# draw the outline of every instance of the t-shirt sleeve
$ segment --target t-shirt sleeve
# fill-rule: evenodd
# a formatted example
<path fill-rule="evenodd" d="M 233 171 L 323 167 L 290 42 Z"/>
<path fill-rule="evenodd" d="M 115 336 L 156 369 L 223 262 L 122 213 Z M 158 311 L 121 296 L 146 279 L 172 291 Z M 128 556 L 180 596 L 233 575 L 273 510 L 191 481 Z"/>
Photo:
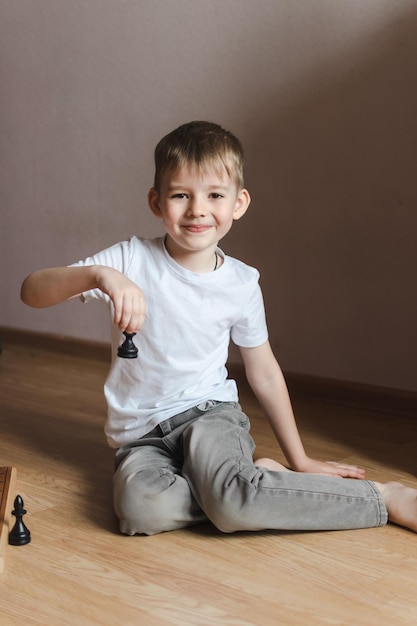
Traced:
<path fill-rule="evenodd" d="M 257 282 L 247 303 L 243 309 L 242 315 L 236 323 L 232 326 L 231 333 L 231 338 L 236 345 L 243 347 L 256 347 L 263 344 L 268 338 L 268 333 L 266 321 L 264 302 L 261 289 L 258 282 Z"/>
<path fill-rule="evenodd" d="M 91 256 L 70 265 L 69 267 L 79 267 L 95 265 L 99 265 L 113 268 L 125 274 L 130 263 L 130 242 L 125 241 L 116 244 Z M 99 289 L 93 289 L 83 293 L 80 297 L 83 302 L 87 302 L 91 300 L 103 300 L 108 303 L 110 302 L 110 297 Z"/>

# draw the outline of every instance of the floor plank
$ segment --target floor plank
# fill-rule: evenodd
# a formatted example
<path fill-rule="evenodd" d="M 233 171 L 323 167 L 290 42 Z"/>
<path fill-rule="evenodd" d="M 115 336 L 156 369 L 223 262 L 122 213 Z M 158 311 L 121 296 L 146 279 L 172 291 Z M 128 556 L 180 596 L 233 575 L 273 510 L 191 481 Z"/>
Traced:
<path fill-rule="evenodd" d="M 152 537 L 125 537 L 118 534 L 111 498 L 113 452 L 106 447 L 103 431 L 105 409 L 102 388 L 107 367 L 107 361 L 21 345 L 4 345 L 0 360 L 0 465 L 17 468 L 17 483 L 14 490 L 22 495 L 28 513 L 24 520 L 31 532 L 32 542 L 22 547 L 7 546 L 7 563 L 0 580 L 1 626 L 33 625 L 122 626 L 198 626 L 320 625 L 406 626 L 417 623 L 417 535 L 396 526 L 356 531 L 309 533 L 273 532 L 222 534 L 209 524 Z M 370 479 L 381 480 L 395 478 L 416 486 L 417 420 L 404 416 L 387 415 L 351 407 L 334 405 L 317 398 L 296 395 L 293 400 L 302 437 L 310 455 L 325 459 L 345 460 L 365 466 Z M 284 459 L 249 389 L 241 386 L 241 403 L 251 419 L 258 455 Z"/>

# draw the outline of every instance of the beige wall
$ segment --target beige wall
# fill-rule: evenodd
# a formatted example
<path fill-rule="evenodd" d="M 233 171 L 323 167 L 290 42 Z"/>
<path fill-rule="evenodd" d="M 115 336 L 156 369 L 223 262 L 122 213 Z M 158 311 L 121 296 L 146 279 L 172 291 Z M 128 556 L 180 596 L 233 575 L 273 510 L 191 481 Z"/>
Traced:
<path fill-rule="evenodd" d="M 272 343 L 284 370 L 416 391 L 417 303 L 415 284 L 417 212 L 416 208 L 417 2 L 409 0 L 157 0 L 3 0 L 0 6 L 1 242 L 1 325 L 99 340 L 108 339 L 107 317 L 99 305 L 83 306 L 76 301 L 45 311 L 31 310 L 19 302 L 19 285 L 26 274 L 40 267 L 70 263 L 129 235 L 155 236 L 160 228 L 146 208 L 146 192 L 152 181 L 152 150 L 158 138 L 179 124 L 197 118 L 217 121 L 239 134 L 247 151 L 247 183 L 253 198 L 251 210 L 222 244 L 225 250 L 260 268 Z"/>

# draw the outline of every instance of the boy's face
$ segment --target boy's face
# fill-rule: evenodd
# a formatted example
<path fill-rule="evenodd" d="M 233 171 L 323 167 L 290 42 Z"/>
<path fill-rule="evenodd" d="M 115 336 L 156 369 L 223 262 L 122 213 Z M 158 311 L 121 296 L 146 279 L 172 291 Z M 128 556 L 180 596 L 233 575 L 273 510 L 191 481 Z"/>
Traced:
<path fill-rule="evenodd" d="M 220 239 L 224 237 L 230 229 L 234 220 L 241 219 L 250 204 L 250 196 L 246 189 L 237 189 L 235 181 L 228 176 L 226 171 L 219 173 L 214 168 L 201 171 L 195 167 L 185 166 L 164 175 L 159 192 L 152 187 L 148 195 L 149 204 L 153 213 L 162 220 L 167 233 L 167 243 L 171 254 L 175 257 L 189 253 L 204 252 L 212 254 Z"/>

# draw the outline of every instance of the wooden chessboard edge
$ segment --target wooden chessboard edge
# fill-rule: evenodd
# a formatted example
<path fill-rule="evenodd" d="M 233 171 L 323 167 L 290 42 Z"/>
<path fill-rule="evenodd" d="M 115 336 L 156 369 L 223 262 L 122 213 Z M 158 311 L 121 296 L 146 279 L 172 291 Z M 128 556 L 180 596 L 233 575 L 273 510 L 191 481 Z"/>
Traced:
<path fill-rule="evenodd" d="M 1 469 L 6 469 L 6 477 L 1 500 L 0 515 L 0 574 L 4 571 L 9 532 L 10 531 L 11 513 L 13 507 L 13 503 L 15 495 L 17 472 L 15 467 L 2 467 Z"/>

